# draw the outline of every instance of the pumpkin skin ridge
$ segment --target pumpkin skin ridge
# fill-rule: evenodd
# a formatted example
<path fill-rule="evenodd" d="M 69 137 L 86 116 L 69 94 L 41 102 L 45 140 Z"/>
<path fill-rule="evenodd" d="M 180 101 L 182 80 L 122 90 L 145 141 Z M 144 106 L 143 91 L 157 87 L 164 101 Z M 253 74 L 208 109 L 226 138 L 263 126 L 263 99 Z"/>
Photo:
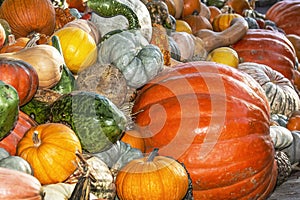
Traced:
<path fill-rule="evenodd" d="M 217 193 L 228 193 L 228 197 L 225 199 L 229 199 L 234 200 L 238 197 L 240 197 L 242 199 L 257 199 L 268 196 L 264 190 L 258 186 L 257 188 L 253 188 L 253 189 L 248 192 L 250 193 L 244 194 L 242 193 L 240 188 L 243 183 L 247 183 L 252 182 L 251 177 L 249 177 L 233 185 L 227 186 L 222 186 L 215 188 L 209 189 L 209 191 L 202 191 L 202 194 L 198 196 L 196 193 L 194 196 L 197 199 L 209 199 L 214 200 L 214 197 L 210 198 L 210 193 L 215 191 Z M 266 177 L 259 183 L 255 183 L 258 184 L 262 184 L 265 182 L 269 182 L 267 181 L 273 177 L 267 175 L 270 173 L 265 173 L 264 177 Z M 232 198 L 229 197 L 231 196 L 230 191 L 235 192 L 235 191 L 239 191 L 241 193 L 235 193 L 235 195 L 239 195 Z M 272 168 L 272 172 L 277 173 L 277 167 Z M 271 191 L 274 186 L 273 184 L 270 184 L 268 188 L 270 188 Z M 239 189 L 232 188 L 231 190 L 231 187 L 234 186 Z M 263 171 L 261 171 L 257 174 L 265 172 Z M 260 193 L 259 195 L 259 191 L 260 189 Z M 271 162 L 270 165 L 272 164 Z"/>

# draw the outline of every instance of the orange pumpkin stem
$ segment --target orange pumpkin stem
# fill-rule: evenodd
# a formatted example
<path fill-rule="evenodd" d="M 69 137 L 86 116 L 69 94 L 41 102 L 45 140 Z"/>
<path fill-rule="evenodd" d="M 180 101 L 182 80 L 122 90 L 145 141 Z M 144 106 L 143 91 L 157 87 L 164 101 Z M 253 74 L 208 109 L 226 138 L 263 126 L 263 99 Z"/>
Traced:
<path fill-rule="evenodd" d="M 36 147 L 40 146 L 41 142 L 41 141 L 38 137 L 39 134 L 38 131 L 35 130 L 33 133 L 32 139 L 35 147 Z"/>
<path fill-rule="evenodd" d="M 154 150 L 152 151 L 147 159 L 147 162 L 152 162 L 154 159 L 158 154 L 159 148 L 154 148 Z"/>

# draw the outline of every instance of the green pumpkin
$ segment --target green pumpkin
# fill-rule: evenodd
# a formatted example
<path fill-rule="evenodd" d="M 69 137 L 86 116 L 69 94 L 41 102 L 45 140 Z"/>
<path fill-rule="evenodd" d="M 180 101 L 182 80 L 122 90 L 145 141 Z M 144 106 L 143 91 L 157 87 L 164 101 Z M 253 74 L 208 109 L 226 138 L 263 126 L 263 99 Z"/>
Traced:
<path fill-rule="evenodd" d="M 109 36 L 109 37 L 99 44 L 98 61 L 101 64 L 112 64 L 118 68 L 123 74 L 128 86 L 135 88 L 139 88 L 152 79 L 163 69 L 164 60 L 163 55 L 159 48 L 155 45 L 149 44 L 149 43 L 139 30 L 130 30 L 126 31 L 122 31 Z"/>
<path fill-rule="evenodd" d="M 223 8 L 226 2 L 226 0 L 207 0 L 206 3 L 207 6 L 214 6 L 220 9 Z"/>
<path fill-rule="evenodd" d="M 20 107 L 20 110 L 27 114 L 39 124 L 42 124 L 47 122 L 49 118 L 50 114 L 50 104 L 46 102 L 41 101 L 35 98 L 33 98 L 26 104 L 24 106 Z"/>
<path fill-rule="evenodd" d="M 53 122 L 68 124 L 74 131 L 80 140 L 83 150 L 90 153 L 99 152 L 108 148 L 120 138 L 127 125 L 127 119 L 122 111 L 121 111 L 107 98 L 94 92 L 82 91 L 73 91 L 73 92 L 63 95 L 56 100 L 51 106 L 50 121 Z"/>
<path fill-rule="evenodd" d="M 22 157 L 16 156 L 10 156 L 5 158 L 4 158 L 0 160 L 0 167 L 11 169 L 23 172 L 28 174 L 33 175 L 33 171 L 30 164 L 24 159 Z"/>
<path fill-rule="evenodd" d="M 17 121 L 19 112 L 19 98 L 18 93 L 14 87 L 8 84 L 7 84 L 0 80 L 0 140 L 4 138 L 14 127 Z"/>

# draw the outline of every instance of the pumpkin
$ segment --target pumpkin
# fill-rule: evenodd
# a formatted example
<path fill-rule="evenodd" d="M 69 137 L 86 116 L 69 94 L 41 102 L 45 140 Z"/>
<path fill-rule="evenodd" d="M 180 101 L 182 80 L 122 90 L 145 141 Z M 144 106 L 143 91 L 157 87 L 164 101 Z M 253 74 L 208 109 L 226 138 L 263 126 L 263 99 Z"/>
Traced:
<path fill-rule="evenodd" d="M 159 48 L 155 45 L 149 43 L 139 30 L 127 30 L 112 35 L 103 41 L 98 47 L 98 60 L 100 64 L 112 64 L 118 68 L 123 74 L 127 82 L 128 86 L 135 88 L 139 88 L 153 78 L 162 70 L 164 62 L 162 53 Z"/>
<path fill-rule="evenodd" d="M 0 22 L 0 48 L 2 48 L 5 43 L 6 37 L 7 37 L 6 34 L 5 30 Z"/>
<path fill-rule="evenodd" d="M 1 80 L 6 83 L 11 85 L 17 90 L 19 97 L 19 105 L 21 106 L 25 104 L 31 100 L 35 94 L 38 88 L 39 81 L 37 72 L 36 71 L 30 64 L 21 60 L 12 59 L 8 58 L 0 58 L 0 80 Z"/>
<path fill-rule="evenodd" d="M 295 51 L 292 45 L 285 35 L 279 32 L 265 29 L 249 29 L 244 37 L 232 45 L 232 48 L 237 51 L 241 62 L 253 62 L 266 65 L 279 72 L 285 77 L 290 80 L 293 80 L 293 72 L 296 68 L 296 58 Z"/>
<path fill-rule="evenodd" d="M 39 88 L 50 88 L 57 84 L 61 78 L 62 70 L 64 62 L 64 58 L 57 49 L 50 45 L 44 44 L 36 45 L 31 47 L 25 48 L 17 52 L 5 53 L 0 54 L 0 58 L 12 58 L 22 60 L 26 62 L 32 66 L 36 71 L 38 75 L 39 82 L 38 84 Z"/>
<path fill-rule="evenodd" d="M 260 85 L 251 77 L 231 67 L 213 62 L 198 61 L 179 64 L 168 69 L 142 88 L 138 94 L 133 109 L 133 113 L 137 113 L 135 117 L 135 121 L 146 143 L 146 152 L 152 151 L 155 147 L 160 148 L 160 155 L 170 156 L 185 164 L 193 182 L 193 193 L 195 199 L 235 199 L 244 198 L 249 199 L 258 197 L 265 198 L 272 192 L 276 183 L 277 171 L 274 156 L 274 149 L 269 132 L 269 119 L 270 113 L 268 101 Z M 255 179 L 255 183 L 250 182 Z"/>
<path fill-rule="evenodd" d="M 133 148 L 135 148 L 139 149 L 143 154 L 145 151 L 145 142 L 141 135 L 141 133 L 137 130 L 133 129 L 131 130 L 127 130 L 123 135 L 120 140 L 128 144 Z"/>
<path fill-rule="evenodd" d="M 215 17 L 222 13 L 222 12 L 218 7 L 214 6 L 208 6 L 208 8 L 210 11 L 210 19 L 209 19 L 211 24 L 212 24 Z"/>
<path fill-rule="evenodd" d="M 300 115 L 294 115 L 296 116 L 291 116 L 288 120 L 287 125 L 287 129 L 291 131 L 298 130 L 300 130 Z"/>
<path fill-rule="evenodd" d="M 87 6 L 86 5 L 86 0 L 66 0 L 66 2 L 68 6 L 68 8 L 74 8 L 78 10 L 79 12 L 83 12 L 85 11 Z"/>
<path fill-rule="evenodd" d="M 270 67 L 266 65 L 250 62 L 246 62 L 239 64 L 238 69 L 248 74 L 254 78 L 262 87 L 265 92 L 267 98 L 271 109 L 271 114 L 282 114 L 290 117 L 293 112 L 299 109 L 300 105 L 300 101 L 299 97 L 294 88 L 291 82 L 280 73 Z"/>
<path fill-rule="evenodd" d="M 274 126 L 270 126 L 270 133 L 272 140 L 274 144 L 274 148 L 278 150 L 281 150 L 289 146 L 293 143 L 293 138 L 292 134 L 290 130 L 282 126 L 276 126 L 272 125 Z"/>
<path fill-rule="evenodd" d="M 1 140 L 9 134 L 11 130 L 15 127 L 18 116 L 19 110 L 19 98 L 18 93 L 14 87 L 9 84 L 7 84 L 0 80 L 0 109 L 1 113 L 0 118 L 0 140 Z"/>
<path fill-rule="evenodd" d="M 15 126 L 11 132 L 5 137 L 0 141 L 0 147 L 3 148 L 11 154 L 9 155 L 15 155 L 17 146 L 18 143 L 27 131 L 28 130 L 32 127 L 37 125 L 37 124 L 33 119 L 23 112 L 19 110 L 19 113 L 17 121 Z"/>
<path fill-rule="evenodd" d="M 206 3 L 207 6 L 214 6 L 220 9 L 224 7 L 226 2 L 225 0 L 207 0 Z"/>
<path fill-rule="evenodd" d="M 27 161 L 22 158 L 18 156 L 9 156 L 11 155 L 7 152 L 8 156 L 3 158 L 0 157 L 0 167 L 11 169 L 23 172 L 28 174 L 33 175 L 33 173 L 32 169 L 30 165 Z M 7 151 L 1 148 L 0 148 L 0 151 Z"/>
<path fill-rule="evenodd" d="M 296 52 L 296 55 L 299 62 L 300 59 L 300 35 L 291 34 L 287 34 L 286 36 L 288 39 L 292 44 Z"/>
<path fill-rule="evenodd" d="M 95 25 L 95 23 L 89 20 L 80 19 L 76 19 L 72 21 L 71 21 L 64 25 L 64 27 L 76 27 L 80 28 L 90 34 L 94 40 L 96 44 L 100 43 L 101 35 L 99 28 Z"/>
<path fill-rule="evenodd" d="M 230 26 L 232 19 L 240 17 L 242 17 L 241 15 L 234 13 L 221 13 L 221 14 L 216 16 L 213 20 L 212 25 L 213 30 L 217 32 L 223 31 L 229 27 L 231 27 Z"/>
<path fill-rule="evenodd" d="M 56 31 L 55 31 L 53 35 L 58 36 L 61 44 L 62 52 L 66 65 L 72 73 L 76 74 L 80 71 L 88 67 L 96 62 L 97 56 L 97 49 L 95 40 L 85 31 L 80 28 L 76 27 L 65 27 Z"/>
<path fill-rule="evenodd" d="M 194 13 L 195 13 L 199 14 L 201 10 L 201 2 L 198 0 L 183 0 L 183 9 L 181 15 L 182 18 L 187 17 L 185 16 L 192 15 Z"/>
<path fill-rule="evenodd" d="M 189 15 L 183 18 L 183 20 L 187 22 L 190 26 L 193 34 L 200 30 L 201 29 L 208 29 L 213 30 L 212 25 L 209 20 L 205 17 L 199 14 L 191 14 L 193 15 Z"/>
<path fill-rule="evenodd" d="M 226 5 L 230 6 L 234 11 L 236 13 L 242 15 L 244 10 L 251 10 L 252 8 L 248 0 L 228 0 L 227 2 L 226 0 Z"/>
<path fill-rule="evenodd" d="M 207 56 L 206 60 L 209 61 L 213 61 L 219 63 L 225 64 L 232 67 L 237 68 L 239 63 L 239 57 L 236 51 L 229 47 L 220 47 L 211 51 Z"/>
<path fill-rule="evenodd" d="M 279 28 L 283 29 L 286 34 L 295 34 L 299 36 L 300 36 L 300 30 L 294 27 L 299 27 L 300 21 L 300 1 L 298 0 L 287 0 L 285 1 L 281 1 L 277 2 L 270 7 L 267 11 L 265 15 L 265 18 L 272 21 L 276 23 L 276 24 Z"/>
<path fill-rule="evenodd" d="M 55 11 L 54 7 L 51 2 L 52 1 L 46 0 L 9 0 L 2 3 L 0 10 L 0 18 L 5 19 L 9 23 L 12 33 L 17 38 L 22 37 L 26 37 L 34 33 L 44 34 L 49 36 L 53 33 L 55 26 Z"/>
<path fill-rule="evenodd" d="M 10 34 L 9 36 L 8 34 L 8 43 L 3 46 L 0 50 L 0 53 L 6 53 L 18 51 L 24 48 L 29 41 L 30 39 L 27 37 L 20 37 L 16 39 L 14 35 Z"/>
<path fill-rule="evenodd" d="M 44 124 L 38 125 L 29 129 L 24 136 L 19 142 L 17 146 L 17 155 L 28 161 L 32 168 L 34 172 L 34 176 L 43 184 L 49 184 L 61 182 L 65 180 L 75 171 L 76 167 L 73 162 L 76 162 L 76 151 L 81 152 L 81 146 L 80 142 L 78 138 L 72 129 L 65 125 L 58 123 L 48 123 Z"/>
<path fill-rule="evenodd" d="M 123 167 L 118 173 L 115 181 L 117 192 L 118 198 L 123 199 L 129 200 L 140 199 L 144 198 L 147 199 L 183 199 L 188 189 L 188 176 L 183 166 L 175 160 L 169 157 L 156 155 L 158 153 L 154 150 L 149 156 L 138 159 L 133 160 Z"/>
<path fill-rule="evenodd" d="M 11 169 L 0 167 L 0 176 L 1 180 L 0 185 L 1 190 L 0 191 L 0 199 L 23 199 L 42 200 L 44 195 L 42 189 L 41 183 L 33 176 L 23 172 L 18 171 Z"/>
<path fill-rule="evenodd" d="M 177 43 L 180 53 L 180 60 L 178 61 L 187 62 L 185 61 L 201 60 L 205 60 L 206 56 L 207 56 L 207 52 L 204 45 L 203 40 L 200 39 L 200 38 L 186 32 L 172 32 L 171 35 L 172 39 Z"/>

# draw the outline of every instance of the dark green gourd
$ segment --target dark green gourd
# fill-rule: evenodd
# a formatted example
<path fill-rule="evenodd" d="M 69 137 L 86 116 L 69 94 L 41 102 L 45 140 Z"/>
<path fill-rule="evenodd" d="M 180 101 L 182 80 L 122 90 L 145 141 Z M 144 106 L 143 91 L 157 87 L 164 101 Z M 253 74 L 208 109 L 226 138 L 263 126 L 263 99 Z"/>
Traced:
<path fill-rule="evenodd" d="M 108 148 L 120 138 L 127 124 L 127 120 L 123 112 L 118 109 L 109 99 L 94 92 L 82 91 L 75 91 L 63 95 L 54 102 L 51 106 L 51 112 L 50 121 L 62 123 L 69 125 L 74 131 L 80 139 L 83 150 L 90 153 L 100 152 Z"/>

